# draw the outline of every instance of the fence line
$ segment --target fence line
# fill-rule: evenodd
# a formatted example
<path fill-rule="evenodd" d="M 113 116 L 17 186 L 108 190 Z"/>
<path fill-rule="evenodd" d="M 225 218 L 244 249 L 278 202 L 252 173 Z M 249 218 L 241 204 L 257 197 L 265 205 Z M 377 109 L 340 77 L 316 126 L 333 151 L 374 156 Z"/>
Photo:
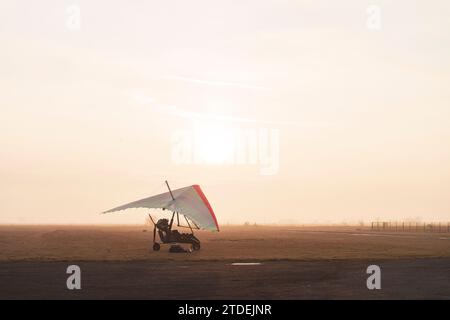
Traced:
<path fill-rule="evenodd" d="M 444 223 L 441 222 L 437 223 L 424 223 L 414 222 L 380 221 L 371 222 L 371 230 L 376 231 L 395 231 L 400 232 L 398 231 L 405 232 L 431 232 L 450 233 L 450 222 Z"/>

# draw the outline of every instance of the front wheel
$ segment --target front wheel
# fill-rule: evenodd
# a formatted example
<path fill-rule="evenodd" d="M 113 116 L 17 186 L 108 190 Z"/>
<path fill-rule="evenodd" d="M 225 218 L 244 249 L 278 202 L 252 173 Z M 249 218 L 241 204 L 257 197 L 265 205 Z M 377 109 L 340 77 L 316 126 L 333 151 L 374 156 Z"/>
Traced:
<path fill-rule="evenodd" d="M 200 250 L 200 243 L 193 243 L 192 248 L 193 246 L 193 250 L 197 251 Z"/>
<path fill-rule="evenodd" d="M 153 245 L 153 250 L 155 251 L 159 251 L 160 249 L 160 244 L 155 242 Z"/>

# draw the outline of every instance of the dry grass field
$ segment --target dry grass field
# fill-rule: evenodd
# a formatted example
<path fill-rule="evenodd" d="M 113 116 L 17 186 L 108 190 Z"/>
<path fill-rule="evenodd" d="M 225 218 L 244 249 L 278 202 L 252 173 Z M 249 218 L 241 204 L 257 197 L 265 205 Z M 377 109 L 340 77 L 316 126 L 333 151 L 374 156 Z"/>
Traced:
<path fill-rule="evenodd" d="M 189 254 L 173 254 L 168 252 L 168 246 L 162 246 L 161 251 L 155 253 L 151 249 L 152 229 L 141 226 L 0 226 L 0 261 L 21 261 L 25 260 L 38 261 L 115 261 L 148 260 L 162 261 L 171 260 L 221 260 L 229 261 L 252 260 L 315 260 L 354 259 L 389 259 L 439 257 L 450 257 L 450 234 L 442 233 L 415 233 L 395 232 L 387 233 L 362 230 L 357 227 L 342 227 L 246 226 L 224 226 L 220 232 L 214 233 L 201 231 L 196 233 L 202 242 L 202 250 Z"/>

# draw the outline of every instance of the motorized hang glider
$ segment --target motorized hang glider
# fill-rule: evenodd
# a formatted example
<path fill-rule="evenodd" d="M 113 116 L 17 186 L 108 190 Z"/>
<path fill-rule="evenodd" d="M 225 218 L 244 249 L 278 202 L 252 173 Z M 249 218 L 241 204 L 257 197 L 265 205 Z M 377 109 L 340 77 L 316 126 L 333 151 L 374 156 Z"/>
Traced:
<path fill-rule="evenodd" d="M 200 250 L 200 241 L 194 235 L 193 229 L 200 229 L 214 231 L 219 231 L 219 226 L 213 210 L 210 204 L 199 185 L 193 185 L 175 190 L 171 190 L 167 180 L 166 183 L 169 191 L 164 193 L 139 200 L 108 210 L 102 213 L 108 213 L 133 208 L 147 208 L 169 210 L 172 212 L 170 223 L 168 219 L 161 219 L 155 223 L 151 215 L 149 214 L 150 219 L 154 225 L 153 244 L 153 250 L 158 251 L 160 248 L 160 244 L 156 242 L 156 231 L 158 233 L 162 243 L 166 244 L 187 243 L 191 244 L 194 250 Z M 172 230 L 173 223 L 176 217 L 178 227 L 187 227 L 191 230 L 191 234 L 180 233 L 176 230 Z M 180 224 L 180 215 L 184 216 L 187 226 Z"/>

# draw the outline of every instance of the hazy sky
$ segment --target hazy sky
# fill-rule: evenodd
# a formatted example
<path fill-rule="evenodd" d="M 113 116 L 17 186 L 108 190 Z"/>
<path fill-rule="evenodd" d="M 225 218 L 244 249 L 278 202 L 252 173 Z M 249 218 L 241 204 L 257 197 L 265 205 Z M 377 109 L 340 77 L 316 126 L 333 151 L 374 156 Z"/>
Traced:
<path fill-rule="evenodd" d="M 173 188 L 199 183 L 216 211 L 219 222 L 347 222 L 395 219 L 450 220 L 450 3 L 446 1 L 321 1 L 97 1 L 43 1 L 5 0 L 0 2 L 0 223 L 141 223 L 146 211 L 132 210 L 123 214 L 99 215 L 103 211 L 130 201 L 165 191 L 164 180 L 168 179 Z"/>

